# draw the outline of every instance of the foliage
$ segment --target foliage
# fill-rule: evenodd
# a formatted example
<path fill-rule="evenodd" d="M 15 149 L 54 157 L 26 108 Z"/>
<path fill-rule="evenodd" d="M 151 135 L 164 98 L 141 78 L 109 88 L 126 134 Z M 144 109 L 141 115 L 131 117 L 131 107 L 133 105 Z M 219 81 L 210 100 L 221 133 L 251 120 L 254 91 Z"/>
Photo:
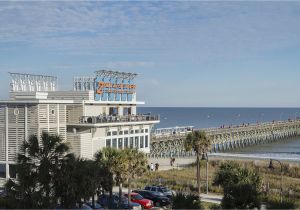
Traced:
<path fill-rule="evenodd" d="M 181 192 L 178 192 L 174 197 L 173 195 L 172 204 L 172 209 L 202 209 L 201 202 L 198 198 L 198 196 L 197 195 L 189 194 L 185 194 Z"/>
<path fill-rule="evenodd" d="M 185 143 L 185 147 L 186 151 L 190 151 L 192 150 L 199 154 L 203 153 L 208 152 L 211 146 L 211 142 L 210 138 L 206 135 L 205 131 L 193 131 L 187 135 Z"/>
<path fill-rule="evenodd" d="M 261 177 L 256 173 L 246 168 L 242 168 L 239 164 L 235 162 L 230 161 L 222 164 L 221 165 L 215 177 L 214 183 L 223 187 L 224 191 L 224 196 L 222 202 L 222 207 L 227 209 L 228 208 L 252 208 L 259 207 L 260 201 Z"/>
<path fill-rule="evenodd" d="M 63 161 L 66 153 L 68 150 L 68 146 L 62 142 L 62 140 L 57 136 L 53 136 L 43 133 L 40 143 L 37 136 L 31 136 L 28 141 L 24 141 L 21 147 L 21 153 L 18 154 L 16 168 L 18 176 L 17 181 L 9 180 L 5 186 L 10 200 L 16 200 L 20 208 L 45 208 L 54 207 L 56 200 L 54 188 L 54 181 L 57 177 L 57 169 L 61 167 Z"/>
<path fill-rule="evenodd" d="M 91 160 L 85 160 L 80 158 L 76 158 L 73 154 L 69 154 L 65 160 L 62 167 L 58 172 L 60 178 L 55 180 L 55 187 L 56 195 L 61 201 L 61 207 L 66 208 L 74 208 L 76 203 L 81 204 L 81 200 L 85 199 L 89 200 L 90 197 L 94 195 L 97 189 L 101 187 L 101 184 L 106 174 L 106 171 L 98 166 L 96 162 Z"/>
<path fill-rule="evenodd" d="M 267 209 L 296 209 L 296 206 L 295 201 L 288 199 L 283 199 L 283 200 L 281 203 L 279 198 L 275 199 L 277 198 L 268 198 L 267 205 Z"/>
<path fill-rule="evenodd" d="M 199 198 L 200 198 L 201 187 L 200 184 L 200 155 L 206 153 L 207 153 L 211 146 L 211 142 L 210 138 L 206 135 L 205 131 L 194 131 L 188 134 L 184 143 L 184 144 L 186 151 L 194 150 L 196 154 L 196 162 L 197 170 L 196 174 L 197 178 L 197 190 Z"/>

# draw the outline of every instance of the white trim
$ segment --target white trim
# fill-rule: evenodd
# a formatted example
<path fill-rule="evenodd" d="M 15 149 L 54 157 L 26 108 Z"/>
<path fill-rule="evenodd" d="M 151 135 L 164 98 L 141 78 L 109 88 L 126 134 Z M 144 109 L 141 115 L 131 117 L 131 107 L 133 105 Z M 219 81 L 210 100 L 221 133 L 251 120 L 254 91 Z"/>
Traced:
<path fill-rule="evenodd" d="M 67 126 L 71 126 L 86 127 L 105 127 L 116 126 L 120 126 L 125 125 L 123 126 L 138 125 L 142 125 L 155 124 L 161 122 L 159 121 L 141 121 L 139 122 L 125 122 L 109 123 L 97 123 L 93 124 L 89 123 L 72 123 L 68 123 Z"/>

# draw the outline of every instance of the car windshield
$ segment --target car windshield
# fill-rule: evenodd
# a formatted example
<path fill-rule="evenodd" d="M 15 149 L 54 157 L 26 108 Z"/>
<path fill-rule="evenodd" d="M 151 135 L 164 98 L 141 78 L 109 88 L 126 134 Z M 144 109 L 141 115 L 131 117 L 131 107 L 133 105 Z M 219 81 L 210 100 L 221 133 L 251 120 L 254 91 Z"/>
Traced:
<path fill-rule="evenodd" d="M 136 195 L 132 195 L 132 198 L 136 200 L 142 200 L 143 198 L 141 195 L 137 194 Z"/>
<path fill-rule="evenodd" d="M 169 190 L 168 189 L 163 187 L 162 189 L 161 187 L 162 192 L 168 192 Z"/>

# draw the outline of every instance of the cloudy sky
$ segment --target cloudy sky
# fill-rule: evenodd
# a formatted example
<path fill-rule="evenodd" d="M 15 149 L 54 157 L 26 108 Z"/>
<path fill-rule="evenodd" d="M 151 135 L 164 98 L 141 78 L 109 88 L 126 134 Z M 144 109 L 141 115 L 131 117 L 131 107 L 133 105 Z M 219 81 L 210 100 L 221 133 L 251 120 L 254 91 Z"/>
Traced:
<path fill-rule="evenodd" d="M 72 89 L 73 76 L 92 75 L 95 70 L 110 69 L 140 73 L 136 81 L 138 88 L 138 99 L 146 102 L 150 106 L 251 107 L 300 107 L 300 1 L 223 1 L 209 2 L 199 1 L 187 2 L 181 1 L 149 2 L 145 1 L 133 2 L 97 2 L 71 1 L 41 2 L 10 2 L 0 1 L 0 99 L 8 98 L 9 82 L 8 72 L 20 72 L 46 74 L 58 76 L 60 89 Z"/>

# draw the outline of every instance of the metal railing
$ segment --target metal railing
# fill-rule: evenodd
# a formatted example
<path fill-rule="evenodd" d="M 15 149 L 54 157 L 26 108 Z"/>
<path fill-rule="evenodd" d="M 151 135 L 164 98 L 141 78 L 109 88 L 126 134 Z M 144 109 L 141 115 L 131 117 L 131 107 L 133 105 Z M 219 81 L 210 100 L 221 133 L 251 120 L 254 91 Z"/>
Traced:
<path fill-rule="evenodd" d="M 106 116 L 102 115 L 96 116 L 82 116 L 80 119 L 80 123 L 94 124 L 99 123 L 107 123 L 126 122 L 132 122 L 151 121 L 158 121 L 160 120 L 160 116 L 158 115 L 151 115 L 137 114 L 139 115 L 135 115 L 117 116 L 110 116 L 112 115 Z"/>

